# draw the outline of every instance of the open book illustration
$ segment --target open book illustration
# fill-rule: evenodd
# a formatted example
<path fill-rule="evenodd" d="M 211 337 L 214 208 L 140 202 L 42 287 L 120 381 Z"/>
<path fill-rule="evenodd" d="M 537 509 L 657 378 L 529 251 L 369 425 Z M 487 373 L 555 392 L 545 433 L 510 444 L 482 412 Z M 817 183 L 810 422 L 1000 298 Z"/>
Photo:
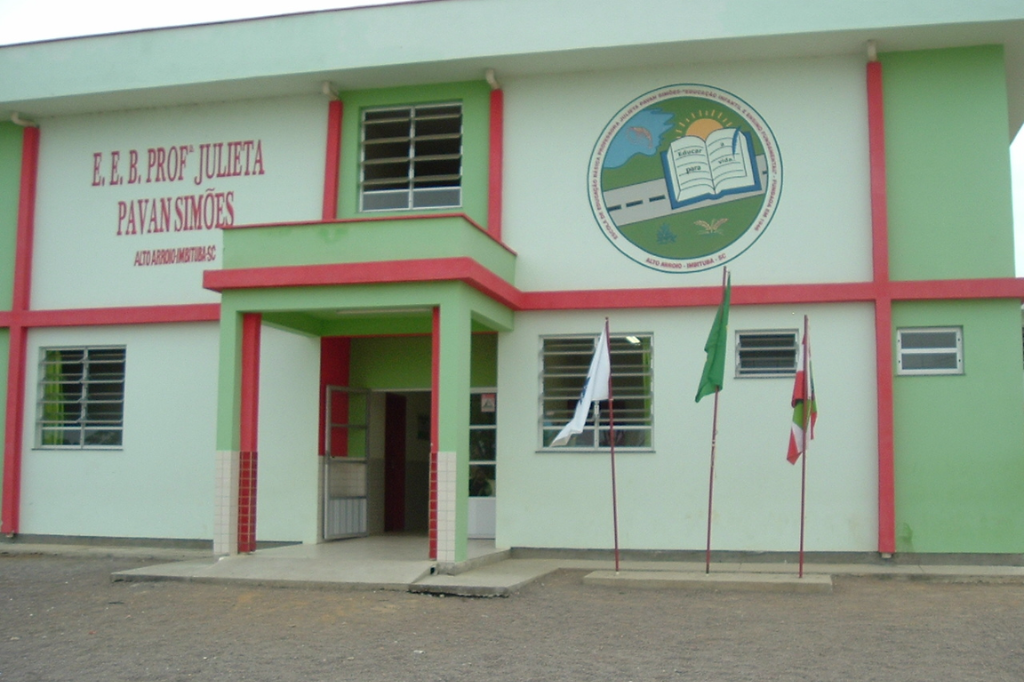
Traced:
<path fill-rule="evenodd" d="M 721 128 L 709 134 L 706 139 L 691 135 L 674 140 L 663 154 L 663 162 L 668 186 L 670 190 L 670 202 L 674 209 L 709 199 L 717 199 L 729 194 L 761 190 L 761 181 L 750 135 L 736 128 Z"/>

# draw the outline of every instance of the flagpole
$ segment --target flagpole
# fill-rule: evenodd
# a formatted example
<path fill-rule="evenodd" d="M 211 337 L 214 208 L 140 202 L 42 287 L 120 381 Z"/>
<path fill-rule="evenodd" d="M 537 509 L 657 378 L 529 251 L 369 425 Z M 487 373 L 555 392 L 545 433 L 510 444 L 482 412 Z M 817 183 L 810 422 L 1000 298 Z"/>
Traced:
<path fill-rule="evenodd" d="M 717 434 L 717 425 L 719 390 L 720 389 L 716 389 L 714 399 L 714 406 L 710 464 L 707 527 L 706 560 L 706 574 L 710 573 L 711 547 L 712 511 L 713 490 L 715 461 Z"/>
<path fill-rule="evenodd" d="M 714 474 L 717 439 L 717 425 L 719 398 L 720 387 L 716 387 L 714 398 L 713 423 L 711 445 L 707 523 L 706 556 L 706 562 L 705 571 L 707 575 L 710 571 L 711 549 L 712 511 Z M 727 268 L 723 267 L 723 303 L 724 301 L 724 292 L 727 280 Z"/>
<path fill-rule="evenodd" d="M 609 430 L 612 494 L 613 526 L 615 566 L 615 572 L 618 573 L 620 569 L 620 557 L 618 531 L 616 479 L 614 414 L 611 372 L 609 370 L 608 386 Z M 611 343 L 608 317 L 605 321 L 605 336 L 608 340 L 609 365 L 610 367 L 610 347 Z M 599 427 L 596 433 L 599 439 Z"/>
<path fill-rule="evenodd" d="M 799 569 L 798 578 L 802 578 L 804 570 L 805 507 L 806 493 L 806 467 L 808 454 L 807 449 L 809 418 L 810 412 L 812 408 L 809 381 L 811 371 L 808 362 L 808 316 L 804 315 L 804 332 L 802 348 L 804 373 L 804 402 L 803 413 L 801 418 L 803 431 L 802 436 L 802 465 L 801 488 L 800 521 Z"/>

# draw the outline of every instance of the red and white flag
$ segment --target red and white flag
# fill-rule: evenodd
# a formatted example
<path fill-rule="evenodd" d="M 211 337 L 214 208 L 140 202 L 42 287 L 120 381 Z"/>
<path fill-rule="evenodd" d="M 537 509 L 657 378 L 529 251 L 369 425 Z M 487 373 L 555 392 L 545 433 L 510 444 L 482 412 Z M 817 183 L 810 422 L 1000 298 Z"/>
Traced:
<path fill-rule="evenodd" d="M 798 364 L 791 404 L 794 409 L 787 459 L 791 464 L 795 464 L 805 449 L 807 439 L 813 439 L 817 413 L 817 409 L 811 365 L 811 359 L 808 328 L 805 317 L 805 328 L 801 351 L 798 357 Z M 805 426 L 809 431 L 805 436 Z"/>

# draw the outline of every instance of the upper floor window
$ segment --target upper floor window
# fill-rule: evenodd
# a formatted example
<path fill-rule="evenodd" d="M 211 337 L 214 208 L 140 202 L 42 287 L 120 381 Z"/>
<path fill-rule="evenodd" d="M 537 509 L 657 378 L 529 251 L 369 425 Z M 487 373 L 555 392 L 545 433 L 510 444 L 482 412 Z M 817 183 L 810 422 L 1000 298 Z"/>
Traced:
<path fill-rule="evenodd" d="M 40 365 L 37 434 L 38 447 L 87 448 L 121 447 L 123 428 L 126 348 L 122 347 L 43 348 Z"/>
<path fill-rule="evenodd" d="M 461 103 L 423 105 L 366 109 L 362 115 L 362 143 L 360 189 L 360 206 L 362 211 L 376 211 L 457 207 L 462 204 L 462 135 L 463 113 Z"/>
<path fill-rule="evenodd" d="M 963 374 L 963 336 L 961 327 L 932 327 L 928 328 L 907 328 L 897 330 L 897 374 L 910 375 Z"/>

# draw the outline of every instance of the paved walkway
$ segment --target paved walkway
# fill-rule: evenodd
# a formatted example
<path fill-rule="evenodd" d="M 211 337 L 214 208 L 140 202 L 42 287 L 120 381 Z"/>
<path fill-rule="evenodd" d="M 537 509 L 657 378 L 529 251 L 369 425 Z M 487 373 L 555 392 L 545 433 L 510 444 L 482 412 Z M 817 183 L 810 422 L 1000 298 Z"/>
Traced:
<path fill-rule="evenodd" d="M 200 582 L 231 582 L 283 587 L 294 586 L 340 589 L 393 590 L 472 596 L 508 596 L 535 579 L 560 569 L 587 570 L 586 583 L 619 587 L 831 592 L 832 576 L 868 576 L 960 582 L 1024 582 L 1024 566 L 952 564 L 806 563 L 804 578 L 798 578 L 796 564 L 764 562 L 714 562 L 708 575 L 702 561 L 622 561 L 617 573 L 611 560 L 552 558 L 514 558 L 508 550 L 496 549 L 491 541 L 469 541 L 469 559 L 455 576 L 436 574 L 436 563 L 424 558 L 428 553 L 426 537 L 381 536 L 314 545 L 296 545 L 260 550 L 252 554 L 215 558 L 206 550 L 169 549 L 113 546 L 0 543 L 0 554 L 53 554 L 71 556 L 124 556 L 154 561 L 154 565 L 113 574 L 114 581 L 174 580 Z"/>

